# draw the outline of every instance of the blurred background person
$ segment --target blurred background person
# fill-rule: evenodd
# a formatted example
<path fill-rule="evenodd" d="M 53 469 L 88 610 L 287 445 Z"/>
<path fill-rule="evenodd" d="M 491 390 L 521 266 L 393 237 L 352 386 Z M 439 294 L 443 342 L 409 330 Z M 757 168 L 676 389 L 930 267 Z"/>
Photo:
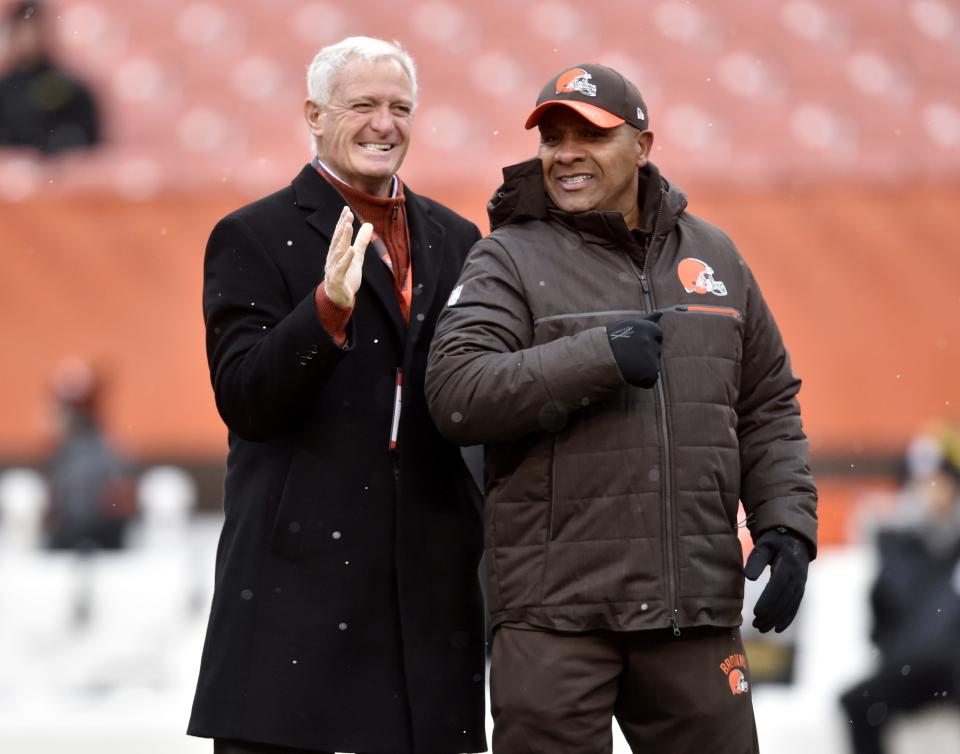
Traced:
<path fill-rule="evenodd" d="M 91 90 L 54 61 L 50 31 L 47 24 L 47 8 L 38 0 L 26 0 L 10 6 L 5 16 L 3 30 L 6 58 L 4 72 L 0 78 L 0 145 L 32 148 L 48 156 L 66 150 L 95 146 L 101 139 L 97 103 Z"/>
<path fill-rule="evenodd" d="M 898 715 L 910 714 L 933 705 L 958 705 L 960 686 L 960 432 L 955 428 L 915 439 L 907 456 L 907 479 L 896 511 L 879 525 L 876 536 L 879 570 L 870 595 L 872 618 L 871 639 L 879 651 L 879 668 L 844 694 L 840 700 L 849 719 L 852 749 L 857 754 L 878 754 L 887 750 L 884 744 L 885 732 Z"/>
<path fill-rule="evenodd" d="M 52 385 L 59 435 L 45 464 L 50 491 L 50 504 L 46 526 L 48 547 L 54 550 L 68 549 L 88 553 L 98 550 L 117 550 L 124 546 L 126 533 L 136 511 L 134 482 L 127 462 L 108 437 L 102 425 L 99 410 L 105 383 L 89 363 L 78 359 L 67 359 L 60 364 L 53 378 Z"/>

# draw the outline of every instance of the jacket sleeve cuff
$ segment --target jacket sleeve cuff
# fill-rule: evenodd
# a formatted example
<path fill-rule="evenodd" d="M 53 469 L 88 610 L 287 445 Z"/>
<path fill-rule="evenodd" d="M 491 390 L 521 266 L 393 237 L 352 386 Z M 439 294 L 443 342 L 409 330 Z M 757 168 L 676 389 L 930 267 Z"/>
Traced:
<path fill-rule="evenodd" d="M 788 528 L 806 543 L 811 554 L 811 559 L 815 558 L 818 549 L 817 534 L 817 519 L 814 512 L 816 500 L 801 496 L 795 497 L 779 497 L 768 500 L 755 508 L 749 528 L 754 541 L 758 538 L 763 531 L 781 526 Z"/>
<path fill-rule="evenodd" d="M 322 283 L 316 288 L 315 301 L 318 318 L 323 326 L 339 346 L 343 347 L 347 340 L 346 328 L 354 308 L 353 303 L 348 307 L 341 307 L 330 300 L 326 294 L 324 284 Z"/>
<path fill-rule="evenodd" d="M 627 383 L 618 367 L 604 326 L 589 328 L 569 338 L 559 339 L 540 348 L 541 372 L 549 394 L 552 399 L 568 407 L 588 405 L 582 401 L 625 387 Z"/>

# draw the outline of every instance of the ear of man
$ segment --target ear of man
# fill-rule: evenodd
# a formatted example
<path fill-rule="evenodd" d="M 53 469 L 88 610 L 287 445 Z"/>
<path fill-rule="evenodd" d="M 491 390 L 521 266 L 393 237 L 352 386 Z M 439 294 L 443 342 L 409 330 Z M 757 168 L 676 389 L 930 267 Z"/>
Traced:
<path fill-rule="evenodd" d="M 322 136 L 325 110 L 309 98 L 304 101 L 304 115 L 311 132 L 315 136 Z"/>
<path fill-rule="evenodd" d="M 654 135 L 652 131 L 648 130 L 637 131 L 636 136 L 638 147 L 637 164 L 639 168 L 644 167 L 648 161 L 651 152 L 654 139 Z"/>

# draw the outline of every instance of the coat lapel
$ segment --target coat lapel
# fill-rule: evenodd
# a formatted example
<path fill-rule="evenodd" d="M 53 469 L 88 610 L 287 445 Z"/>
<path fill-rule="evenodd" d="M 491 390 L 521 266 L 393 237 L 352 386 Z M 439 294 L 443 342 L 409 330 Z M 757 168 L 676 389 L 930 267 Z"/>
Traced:
<path fill-rule="evenodd" d="M 342 208 L 347 203 L 337 190 L 310 165 L 306 165 L 292 183 L 298 205 L 309 212 L 306 222 L 320 233 L 327 245 L 330 241 Z M 378 256 L 374 247 L 369 245 L 364 259 L 361 292 L 365 287 L 379 303 L 390 321 L 401 344 L 405 342 L 406 328 L 394 290 L 392 274 Z M 355 217 L 353 229 L 354 238 L 361 223 Z"/>
<path fill-rule="evenodd" d="M 407 338 L 405 362 L 410 350 L 422 333 L 430 307 L 436 295 L 441 266 L 443 262 L 446 231 L 432 216 L 426 203 L 417 195 L 405 187 L 406 201 L 411 242 L 411 260 L 413 275 L 413 292 Z"/>

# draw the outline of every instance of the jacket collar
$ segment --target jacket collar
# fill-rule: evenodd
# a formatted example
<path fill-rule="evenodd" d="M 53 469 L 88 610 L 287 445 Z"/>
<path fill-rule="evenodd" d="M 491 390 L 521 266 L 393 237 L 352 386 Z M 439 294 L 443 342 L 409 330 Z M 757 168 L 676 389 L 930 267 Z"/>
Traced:
<path fill-rule="evenodd" d="M 368 253 L 364 260 L 362 286 L 367 286 L 390 320 L 401 343 L 405 343 L 408 351 L 420 335 L 429 308 L 436 295 L 446 233 L 442 225 L 433 218 L 429 203 L 405 186 L 406 207 L 411 246 L 410 250 L 413 281 L 413 292 L 409 323 L 404 322 L 396 296 L 391 272 L 374 253 Z M 314 167 L 308 163 L 291 182 L 297 205 L 309 213 L 306 219 L 328 245 L 345 201 L 333 185 L 320 175 Z M 355 218 L 353 233 L 359 230 L 360 220 Z"/>
<path fill-rule="evenodd" d="M 539 158 L 534 158 L 503 169 L 504 182 L 487 205 L 492 230 L 504 225 L 532 220 L 554 219 L 585 235 L 592 236 L 606 243 L 635 243 L 633 236 L 627 228 L 620 213 L 597 210 L 573 214 L 562 211 L 550 199 L 543 185 L 542 164 Z M 685 193 L 662 177 L 658 169 L 651 161 L 639 170 L 638 202 L 646 231 L 662 234 L 672 229 L 687 203 Z"/>

